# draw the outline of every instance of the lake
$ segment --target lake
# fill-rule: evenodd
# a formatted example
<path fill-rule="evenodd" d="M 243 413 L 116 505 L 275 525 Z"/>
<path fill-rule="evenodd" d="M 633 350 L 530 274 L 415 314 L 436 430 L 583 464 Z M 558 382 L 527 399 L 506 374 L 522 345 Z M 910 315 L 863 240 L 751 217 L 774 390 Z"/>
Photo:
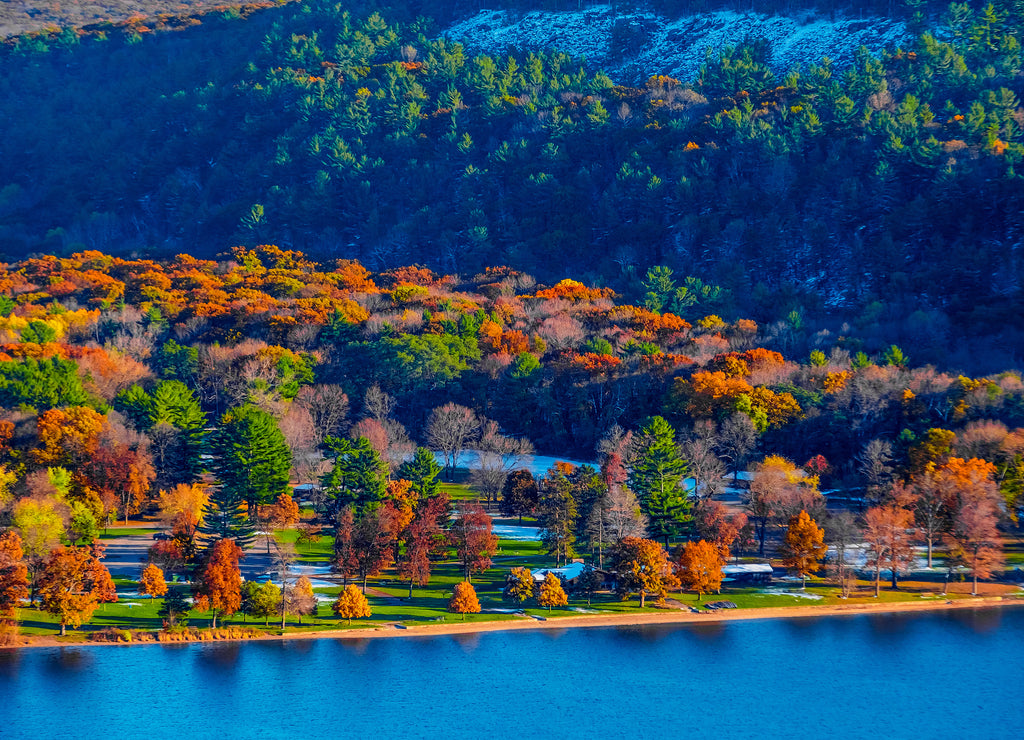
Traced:
<path fill-rule="evenodd" d="M 766 738 L 1019 738 L 1024 711 L 1024 608 L 1005 608 L 925 613 L 760 620 L 709 624 L 480 633 L 472 635 L 349 640 L 330 639 L 182 645 L 66 647 L 0 651 L 0 738 L 147 738 L 183 740 L 206 738 L 443 738 L 453 740 L 468 738 Z"/>

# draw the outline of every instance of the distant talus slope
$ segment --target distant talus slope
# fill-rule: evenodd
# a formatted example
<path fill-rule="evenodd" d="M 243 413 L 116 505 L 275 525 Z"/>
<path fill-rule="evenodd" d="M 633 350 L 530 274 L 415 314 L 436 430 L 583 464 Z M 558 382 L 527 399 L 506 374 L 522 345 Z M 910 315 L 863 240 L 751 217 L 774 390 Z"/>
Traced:
<path fill-rule="evenodd" d="M 863 19 L 818 16 L 808 13 L 799 17 L 767 16 L 755 13 L 716 12 L 671 19 L 649 13 L 613 13 L 610 6 L 600 6 L 577 12 L 533 12 L 522 15 L 498 10 L 485 10 L 448 28 L 446 36 L 464 43 L 468 48 L 496 53 L 510 47 L 530 50 L 555 49 L 586 58 L 588 63 L 611 74 L 617 81 L 636 82 L 654 74 L 667 74 L 686 81 L 695 78 L 709 48 L 716 57 L 724 47 L 755 39 L 768 41 L 771 47 L 769 62 L 776 74 L 828 57 L 840 68 L 851 64 L 856 49 L 862 45 L 875 52 L 910 38 L 903 22 L 875 17 Z"/>

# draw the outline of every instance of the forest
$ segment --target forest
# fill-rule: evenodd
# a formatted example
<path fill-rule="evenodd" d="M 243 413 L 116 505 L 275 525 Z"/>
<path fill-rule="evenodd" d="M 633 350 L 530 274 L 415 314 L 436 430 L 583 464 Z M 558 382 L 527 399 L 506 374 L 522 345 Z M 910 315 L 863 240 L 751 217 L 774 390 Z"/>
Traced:
<path fill-rule="evenodd" d="M 809 329 L 859 337 L 870 354 L 894 344 L 910 347 L 916 360 L 950 371 L 990 373 L 1019 365 L 1021 189 L 1016 169 L 1020 154 L 1020 4 L 1006 0 L 985 5 L 920 3 L 875 12 L 900 14 L 918 30 L 913 42 L 838 70 L 824 58 L 787 72 L 768 69 L 763 45 L 742 46 L 706 60 L 697 79 L 678 80 L 655 74 L 641 84 L 625 84 L 558 52 L 471 57 L 414 7 L 379 9 L 314 0 L 275 7 L 247 6 L 203 15 L 130 20 L 8 38 L 0 83 L 8 134 L 0 143 L 0 249 L 12 260 L 33 252 L 66 255 L 86 250 L 160 258 L 183 252 L 210 259 L 233 245 L 277 244 L 321 260 L 353 258 L 378 271 L 415 263 L 445 273 L 472 275 L 502 264 L 552 283 L 565 276 L 635 294 L 651 266 L 664 266 L 723 289 L 722 316 L 774 324 L 796 311 Z"/>
<path fill-rule="evenodd" d="M 414 266 L 373 273 L 352 259 L 318 264 L 296 251 L 238 247 L 223 259 L 130 260 L 95 251 L 27 259 L 0 271 L 0 515 L 9 531 L 0 542 L 0 590 L 17 603 L 16 572 L 57 612 L 68 608 L 50 571 L 83 573 L 91 599 L 104 601 L 114 588 L 86 547 L 115 518 L 158 517 L 174 532 L 149 550 L 155 569 L 199 573 L 195 604 L 217 617 L 240 607 L 213 594 L 258 531 L 299 523 L 299 496 L 306 514 L 296 533 L 311 542 L 330 534 L 332 568 L 348 581 L 365 581 L 392 566 L 409 587 L 427 582 L 438 560 L 453 558 L 465 580 L 490 570 L 496 542 L 489 513 L 537 519 L 545 552 L 560 566 L 578 555 L 619 563 L 620 588 L 641 598 L 679 588 L 666 558 L 676 544 L 681 564 L 716 554 L 775 552 L 806 578 L 824 554 L 822 521 L 832 544 L 877 540 L 876 593 L 883 568 L 892 569 L 893 588 L 912 560 L 914 541 L 981 578 L 1000 572 L 1002 546 L 996 525 L 1015 527 L 1024 504 L 1024 384 L 1016 371 L 983 377 L 951 376 L 914 363 L 897 344 L 874 356 L 836 339 L 804 353 L 799 316 L 769 331 L 747 318 L 728 323 L 712 311 L 720 290 L 658 266 L 645 274 L 643 300 L 631 304 L 610 289 L 565 279 L 549 286 L 510 268 L 490 269 L 467 280 Z M 467 448 L 481 451 L 468 479 L 474 496 L 454 502 L 439 487 Z M 559 463 L 541 477 L 515 467 L 534 450 L 597 461 L 583 466 Z M 725 508 L 716 498 L 741 472 L 747 481 L 740 510 Z M 636 585 L 623 574 L 646 557 L 663 576 Z"/>

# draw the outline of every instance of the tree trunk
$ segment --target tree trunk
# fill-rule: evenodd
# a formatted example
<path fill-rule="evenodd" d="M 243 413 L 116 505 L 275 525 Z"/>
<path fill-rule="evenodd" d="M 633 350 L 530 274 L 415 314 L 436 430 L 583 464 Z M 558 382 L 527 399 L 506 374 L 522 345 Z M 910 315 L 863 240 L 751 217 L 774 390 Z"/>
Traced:
<path fill-rule="evenodd" d="M 933 566 L 933 540 L 930 535 L 927 539 L 927 566 L 930 570 Z"/>
<path fill-rule="evenodd" d="M 642 588 L 639 593 L 640 601 L 640 608 L 644 608 L 645 604 L 645 592 Z"/>
<path fill-rule="evenodd" d="M 216 629 L 217 614 L 216 610 L 213 610 L 211 618 L 211 629 Z"/>
<path fill-rule="evenodd" d="M 880 575 L 881 569 L 880 565 L 876 566 L 875 587 L 875 596 L 877 599 L 880 595 Z"/>
<path fill-rule="evenodd" d="M 62 621 L 60 624 L 60 633 L 59 631 L 60 636 L 65 636 L 66 634 L 66 624 Z"/>
<path fill-rule="evenodd" d="M 410 578 L 409 587 L 409 597 L 410 601 L 413 595 L 413 580 L 414 579 Z"/>

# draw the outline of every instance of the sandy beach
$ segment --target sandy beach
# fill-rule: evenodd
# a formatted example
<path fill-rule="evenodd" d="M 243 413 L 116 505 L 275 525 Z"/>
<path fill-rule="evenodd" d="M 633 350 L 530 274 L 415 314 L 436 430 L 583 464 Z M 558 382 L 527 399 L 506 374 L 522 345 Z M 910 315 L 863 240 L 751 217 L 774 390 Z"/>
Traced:
<path fill-rule="evenodd" d="M 1009 598 L 994 596 L 948 601 L 939 599 L 916 602 L 893 602 L 870 604 L 776 607 L 720 610 L 716 612 L 695 614 L 687 611 L 667 610 L 662 612 L 630 614 L 600 614 L 553 618 L 542 620 L 526 617 L 520 619 L 489 622 L 456 622 L 397 627 L 393 624 L 369 626 L 362 628 L 260 636 L 249 640 L 361 639 L 429 637 L 475 633 L 539 629 L 558 630 L 574 628 L 710 623 L 761 619 L 804 618 L 869 614 L 903 614 L 920 612 L 998 607 L 1024 606 L 1024 598 Z M 160 643 L 140 641 L 129 643 L 89 642 L 69 642 L 53 636 L 20 636 L 17 644 L 4 646 L 0 648 L 75 646 L 121 646 L 183 643 Z"/>

